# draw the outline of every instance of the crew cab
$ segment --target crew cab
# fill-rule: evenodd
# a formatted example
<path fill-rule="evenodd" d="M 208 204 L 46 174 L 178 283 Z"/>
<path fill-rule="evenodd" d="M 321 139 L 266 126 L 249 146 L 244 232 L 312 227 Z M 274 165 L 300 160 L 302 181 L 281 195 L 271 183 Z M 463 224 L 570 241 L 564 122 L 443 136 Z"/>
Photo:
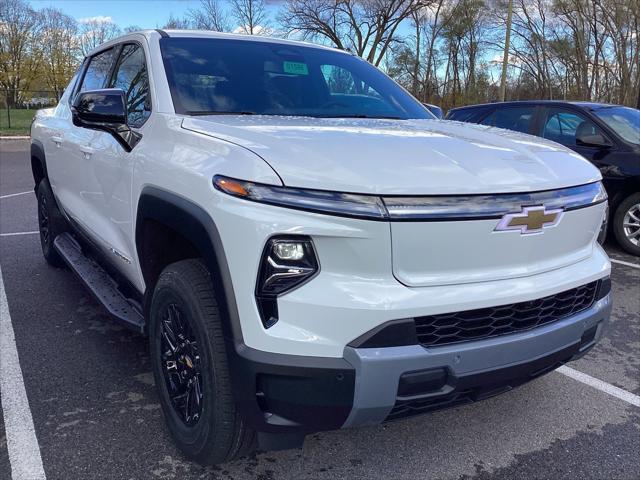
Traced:
<path fill-rule="evenodd" d="M 507 391 L 585 354 L 600 339 L 611 310 L 609 259 L 595 240 L 605 218 L 606 196 L 598 169 L 562 145 L 518 133 L 438 120 L 403 89 L 364 60 L 347 52 L 293 41 L 208 32 L 148 30 L 110 40 L 87 56 L 55 109 L 39 111 L 31 128 L 31 154 L 43 255 L 52 266 L 69 266 L 115 319 L 148 336 L 154 378 L 169 433 L 186 456 L 202 463 L 222 463 L 261 445 L 296 445 L 310 432 L 375 424 L 476 401 Z"/>
<path fill-rule="evenodd" d="M 631 254 L 640 256 L 640 110 L 622 106 L 589 102 L 547 101 L 514 101 L 461 107 L 450 110 L 447 115 L 447 119 L 476 123 L 492 127 L 505 128 L 542 137 L 564 145 L 588 159 L 600 169 L 609 198 L 610 214 L 609 228 L 620 246 Z"/>

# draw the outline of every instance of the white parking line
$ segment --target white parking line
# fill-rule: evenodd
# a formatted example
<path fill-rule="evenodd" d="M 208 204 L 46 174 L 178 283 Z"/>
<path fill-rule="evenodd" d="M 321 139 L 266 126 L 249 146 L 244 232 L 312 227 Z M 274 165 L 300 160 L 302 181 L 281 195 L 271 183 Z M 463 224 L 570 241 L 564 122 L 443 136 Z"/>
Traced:
<path fill-rule="evenodd" d="M 13 480 L 45 480 L 46 478 L 23 379 L 12 325 L 1 270 L 0 271 L 0 395 L 9 459 Z"/>
<path fill-rule="evenodd" d="M 34 193 L 33 190 L 31 190 L 29 191 L 16 193 L 3 195 L 0 195 L 0 199 L 3 199 L 17 196 Z"/>
<path fill-rule="evenodd" d="M 640 407 L 640 396 L 634 394 L 584 373 L 566 366 L 561 366 L 556 370 L 560 373 L 578 381 L 626 402 L 637 407 Z"/>
<path fill-rule="evenodd" d="M 640 269 L 640 264 L 613 259 L 610 258 L 610 261 L 613 263 L 619 264 L 631 267 Z"/>
<path fill-rule="evenodd" d="M 39 231 L 29 231 L 25 232 L 20 232 L 4 233 L 0 233 L 0 237 L 17 236 L 24 235 L 28 235 L 39 234 Z"/>

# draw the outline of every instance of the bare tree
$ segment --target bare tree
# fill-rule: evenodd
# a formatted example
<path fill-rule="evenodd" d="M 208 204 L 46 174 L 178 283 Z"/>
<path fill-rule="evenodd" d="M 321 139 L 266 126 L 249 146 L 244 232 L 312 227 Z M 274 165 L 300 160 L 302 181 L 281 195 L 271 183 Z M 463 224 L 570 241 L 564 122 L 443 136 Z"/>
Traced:
<path fill-rule="evenodd" d="M 503 60 L 501 76 L 500 93 L 500 100 L 504 103 L 506 96 L 506 87 L 507 71 L 509 55 L 510 41 L 512 26 L 513 0 L 508 0 L 507 15 L 506 28 L 505 43 L 503 55 Z"/>
<path fill-rule="evenodd" d="M 452 9 L 449 20 L 445 25 L 442 32 L 448 59 L 443 86 L 443 94 L 448 96 L 447 106 L 455 106 L 463 103 L 476 101 L 483 97 L 477 82 L 479 71 L 481 53 L 485 45 L 482 39 L 487 28 L 487 9 L 483 0 L 459 0 Z"/>
<path fill-rule="evenodd" d="M 110 17 L 94 17 L 80 20 L 79 43 L 82 54 L 86 55 L 101 44 L 121 34 L 120 30 Z"/>
<path fill-rule="evenodd" d="M 39 64 L 39 57 L 36 50 L 38 34 L 40 30 L 40 18 L 34 10 L 23 0 L 0 0 L 0 86 L 4 92 L 8 108 L 14 108 L 20 101 L 22 92 L 28 89 L 36 74 Z"/>
<path fill-rule="evenodd" d="M 615 88 L 619 102 L 631 105 L 634 99 L 633 90 L 634 90 L 633 77 L 638 75 L 639 63 L 639 50 L 637 33 L 638 13 L 638 0 L 609 0 L 606 6 L 598 4 L 596 8 L 600 9 L 598 17 L 602 19 L 603 27 L 610 37 L 610 44 L 611 50 L 609 71 L 615 82 Z M 635 26 L 629 20 L 635 16 Z"/>
<path fill-rule="evenodd" d="M 440 0 L 426 8 L 430 15 L 423 17 L 425 20 L 422 26 L 428 39 L 428 45 L 426 49 L 426 61 L 424 85 L 424 100 L 430 99 L 437 88 L 437 75 L 434 67 L 436 63 L 436 41 L 440 36 L 442 29 L 450 18 L 444 0 Z"/>
<path fill-rule="evenodd" d="M 188 18 L 184 18 L 176 17 L 172 14 L 170 14 L 169 18 L 162 27 L 164 29 L 172 29 L 179 30 L 190 29 L 192 26 L 190 21 Z"/>
<path fill-rule="evenodd" d="M 199 8 L 189 10 L 188 15 L 194 28 L 199 29 L 224 32 L 229 30 L 228 20 L 226 15 L 222 8 L 219 0 L 201 0 L 200 3 Z"/>
<path fill-rule="evenodd" d="M 231 10 L 231 14 L 239 24 L 238 29 L 241 33 L 252 35 L 261 34 L 267 34 L 270 30 L 270 22 L 265 0 L 230 0 Z"/>
<path fill-rule="evenodd" d="M 399 26 L 418 10 L 431 4 L 433 0 L 287 0 L 279 20 L 289 34 L 297 33 L 307 38 L 326 39 L 338 48 L 352 51 L 377 66 L 381 63 L 391 45 L 397 39 Z"/>
<path fill-rule="evenodd" d="M 39 12 L 42 19 L 41 41 L 39 43 L 42 56 L 42 68 L 47 86 L 53 91 L 58 100 L 78 65 L 78 47 L 77 34 L 78 26 L 76 20 L 55 8 L 46 8 Z"/>

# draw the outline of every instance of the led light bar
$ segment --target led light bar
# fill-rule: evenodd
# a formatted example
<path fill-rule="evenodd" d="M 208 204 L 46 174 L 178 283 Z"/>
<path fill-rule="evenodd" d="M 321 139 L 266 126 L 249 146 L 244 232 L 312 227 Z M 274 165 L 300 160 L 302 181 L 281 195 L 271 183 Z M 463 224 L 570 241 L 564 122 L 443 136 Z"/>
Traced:
<path fill-rule="evenodd" d="M 562 189 L 529 193 L 483 195 L 400 197 L 382 197 L 391 219 L 402 220 L 448 220 L 498 218 L 508 213 L 519 212 L 523 207 L 532 206 L 543 206 L 548 209 L 560 209 L 568 211 L 593 205 L 607 200 L 607 195 L 600 181 L 590 184 Z"/>
<path fill-rule="evenodd" d="M 381 199 L 376 196 L 303 189 L 266 185 L 238 180 L 220 176 L 215 176 L 213 182 L 217 189 L 234 196 L 262 203 L 290 208 L 342 216 L 377 219 L 387 219 L 386 209 Z"/>
<path fill-rule="evenodd" d="M 253 201 L 277 206 L 334 215 L 368 219 L 397 221 L 408 220 L 442 221 L 453 220 L 499 218 L 506 214 L 520 211 L 524 206 L 544 206 L 549 209 L 560 209 L 568 211 L 597 204 L 607 200 L 607 194 L 601 182 L 555 190 L 525 193 L 417 196 L 380 196 L 303 189 L 261 184 L 239 180 L 216 175 L 212 181 L 217 189 L 233 196 Z"/>

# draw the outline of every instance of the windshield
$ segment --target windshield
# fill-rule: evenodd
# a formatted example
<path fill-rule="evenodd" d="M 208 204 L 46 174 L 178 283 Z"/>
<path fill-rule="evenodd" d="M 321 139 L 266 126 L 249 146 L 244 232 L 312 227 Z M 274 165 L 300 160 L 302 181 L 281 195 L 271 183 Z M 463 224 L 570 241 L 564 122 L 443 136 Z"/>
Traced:
<path fill-rule="evenodd" d="M 592 111 L 596 115 L 621 137 L 625 140 L 632 143 L 640 145 L 640 110 L 626 107 L 601 107 Z"/>
<path fill-rule="evenodd" d="M 332 118 L 339 117 L 408 119 L 413 118 L 434 118 L 432 114 L 403 89 L 381 72 L 359 57 L 345 53 L 319 48 L 258 41 L 205 38 L 164 38 L 159 42 L 176 112 L 191 115 L 226 114 L 294 115 Z"/>

